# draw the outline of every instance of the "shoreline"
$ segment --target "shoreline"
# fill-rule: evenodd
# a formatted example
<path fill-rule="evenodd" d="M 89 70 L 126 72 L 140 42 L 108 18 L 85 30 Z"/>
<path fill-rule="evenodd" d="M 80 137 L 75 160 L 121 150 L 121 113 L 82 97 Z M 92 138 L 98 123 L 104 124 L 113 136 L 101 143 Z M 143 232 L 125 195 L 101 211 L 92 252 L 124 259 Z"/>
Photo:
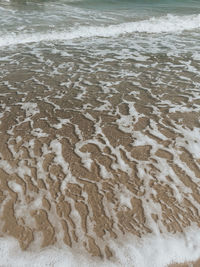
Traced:
<path fill-rule="evenodd" d="M 71 45 L 56 43 L 44 43 L 16 46 L 4 51 L 5 55 L 4 62 L 0 62 L 3 71 L 0 75 L 0 208 L 0 236 L 15 238 L 22 250 L 49 251 L 56 257 L 55 247 L 66 248 L 66 254 L 60 250 L 57 255 L 69 255 L 70 260 L 76 260 L 76 255 L 72 251 L 84 252 L 78 261 L 89 258 L 98 259 L 99 264 L 113 258 L 113 264 L 122 262 L 122 266 L 141 265 L 165 264 L 172 260 L 198 258 L 200 243 L 198 236 L 200 229 L 200 197 L 199 193 L 200 163 L 200 117 L 199 78 L 195 71 L 199 65 L 198 59 L 192 58 L 190 53 L 173 55 L 164 49 L 160 52 L 153 53 L 146 49 L 141 50 L 132 43 L 131 47 L 127 46 L 133 39 L 120 38 L 116 43 L 109 39 L 107 44 L 90 43 L 85 50 L 85 44 Z M 152 36 L 155 44 L 166 46 L 158 36 Z M 122 45 L 132 57 L 120 56 Z M 149 36 L 144 36 L 144 49 Z"/>

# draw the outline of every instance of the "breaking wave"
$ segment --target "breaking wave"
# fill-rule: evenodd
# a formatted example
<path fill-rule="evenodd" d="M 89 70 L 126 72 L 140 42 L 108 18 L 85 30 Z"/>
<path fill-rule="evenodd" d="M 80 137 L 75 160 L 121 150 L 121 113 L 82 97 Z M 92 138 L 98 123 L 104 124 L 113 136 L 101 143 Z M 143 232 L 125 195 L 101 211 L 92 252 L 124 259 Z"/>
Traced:
<path fill-rule="evenodd" d="M 192 30 L 200 28 L 200 14 L 196 15 L 180 16 L 170 15 L 169 15 L 158 18 L 153 17 L 147 20 L 125 23 L 115 25 L 103 26 L 82 26 L 77 28 L 64 31 L 60 31 L 43 33 L 26 34 L 22 33 L 17 34 L 17 33 L 8 34 L 0 37 L 0 46 L 7 46 L 20 44 L 40 42 L 47 41 L 54 41 L 71 40 L 81 38 L 103 37 L 106 38 L 111 37 L 115 37 L 126 34 L 139 33 L 153 33 L 157 34 L 166 33 L 180 33 L 186 30 Z"/>

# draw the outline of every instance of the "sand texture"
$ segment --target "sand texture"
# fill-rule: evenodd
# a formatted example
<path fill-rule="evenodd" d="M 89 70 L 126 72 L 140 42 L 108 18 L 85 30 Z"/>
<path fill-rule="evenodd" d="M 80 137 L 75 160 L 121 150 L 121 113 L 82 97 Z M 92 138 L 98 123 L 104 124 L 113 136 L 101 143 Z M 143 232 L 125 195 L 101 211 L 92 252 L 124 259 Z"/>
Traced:
<path fill-rule="evenodd" d="M 72 65 L 59 67 L 59 74 L 46 75 L 45 73 L 53 73 L 51 66 L 46 64 L 44 74 L 36 71 L 40 66 L 37 58 L 28 58 L 24 52 L 25 59 L 18 71 L 15 65 L 15 56 L 9 65 L 5 65 L 1 79 L 0 108 L 0 230 L 1 237 L 11 236 L 18 240 L 22 250 L 35 250 L 53 245 L 71 247 L 103 259 L 116 259 L 116 252 L 110 244 L 126 236 L 142 237 L 156 232 L 173 234 L 184 232 L 191 224 L 200 227 L 200 216 L 199 212 L 200 202 L 199 186 L 200 170 L 200 149 L 199 94 L 190 79 L 192 74 L 188 71 L 184 73 L 186 80 L 179 78 L 179 61 L 174 62 L 170 57 L 165 59 L 176 67 L 176 72 L 171 72 L 171 81 L 162 69 L 161 75 L 163 83 L 156 82 L 157 71 L 161 71 L 163 59 L 158 57 L 147 61 L 134 78 L 119 76 L 119 66 L 107 60 L 106 72 L 100 70 L 102 59 L 96 60 L 94 67 L 92 56 L 87 63 L 82 61 L 80 66 L 80 55 L 75 53 Z M 157 68 L 149 77 L 148 70 L 149 63 L 154 61 L 158 62 Z M 129 68 L 129 60 L 121 62 L 123 69 Z M 55 66 L 60 59 L 52 54 Z M 199 83 L 199 77 L 193 76 L 192 80 Z M 84 72 L 84 68 L 92 68 L 91 72 Z"/>
<path fill-rule="evenodd" d="M 180 264 L 172 264 L 168 267 L 199 267 L 200 265 L 200 260 L 199 260 L 195 262 L 184 263 Z"/>

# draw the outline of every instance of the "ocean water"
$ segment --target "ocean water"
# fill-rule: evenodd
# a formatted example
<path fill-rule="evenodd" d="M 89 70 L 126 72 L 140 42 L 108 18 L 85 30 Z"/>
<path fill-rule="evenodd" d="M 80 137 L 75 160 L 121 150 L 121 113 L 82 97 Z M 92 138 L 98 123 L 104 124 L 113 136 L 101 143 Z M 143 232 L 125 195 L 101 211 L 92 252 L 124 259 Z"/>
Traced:
<path fill-rule="evenodd" d="M 200 257 L 200 71 L 200 0 L 63 0 L 53 1 L 0 0 L 0 218 L 0 266 L 36 266 L 91 266 L 163 267 L 173 262 L 195 261 Z"/>

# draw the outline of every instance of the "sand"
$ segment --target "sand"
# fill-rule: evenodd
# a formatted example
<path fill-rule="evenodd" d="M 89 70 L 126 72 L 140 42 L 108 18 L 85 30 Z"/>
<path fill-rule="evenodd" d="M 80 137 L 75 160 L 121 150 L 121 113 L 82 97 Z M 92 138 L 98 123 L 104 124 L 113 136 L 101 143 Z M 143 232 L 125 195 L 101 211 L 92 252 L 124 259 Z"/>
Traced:
<path fill-rule="evenodd" d="M 200 265 L 200 260 L 199 260 L 195 262 L 184 263 L 180 264 L 172 264 L 168 266 L 170 267 L 199 267 Z"/>
<path fill-rule="evenodd" d="M 199 184 L 200 173 L 199 134 L 199 100 L 193 92 L 180 89 L 175 91 L 160 86 L 153 91 L 149 89 L 140 89 L 131 83 L 132 79 L 122 80 L 120 84 L 114 83 L 116 78 L 108 77 L 99 70 L 89 76 L 87 85 L 81 82 L 76 90 L 76 81 L 81 79 L 77 75 L 71 77 L 71 84 L 66 87 L 60 86 L 66 78 L 65 73 L 51 79 L 45 75 L 32 79 L 31 71 L 15 73 L 15 65 L 9 67 L 10 74 L 4 74 L 4 80 L 10 83 L 1 83 L 0 154 L 0 217 L 0 233 L 2 237 L 10 236 L 17 239 L 22 250 L 37 251 L 42 248 L 55 246 L 71 248 L 101 260 L 115 261 L 119 253 L 112 246 L 112 242 L 117 242 L 128 236 L 140 238 L 156 233 L 163 234 L 174 234 L 182 233 L 190 226 L 200 227 L 199 207 L 200 203 Z M 97 81 L 104 78 L 112 81 L 113 85 L 109 87 L 110 93 L 101 91 Z M 148 78 L 143 71 L 137 78 L 145 88 L 148 83 Z"/>

